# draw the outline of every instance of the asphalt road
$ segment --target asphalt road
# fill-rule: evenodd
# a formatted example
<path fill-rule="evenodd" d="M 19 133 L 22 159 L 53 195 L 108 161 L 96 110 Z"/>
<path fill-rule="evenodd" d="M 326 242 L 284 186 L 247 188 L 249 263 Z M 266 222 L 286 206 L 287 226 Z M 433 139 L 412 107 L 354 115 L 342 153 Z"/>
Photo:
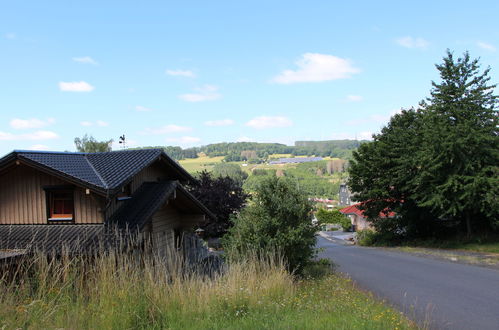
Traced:
<path fill-rule="evenodd" d="M 319 257 L 331 259 L 339 267 L 339 271 L 347 274 L 357 283 L 359 287 L 370 291 L 380 298 L 384 299 L 421 325 L 425 325 L 431 329 L 499 329 L 499 271 L 497 270 L 415 256 L 401 252 L 394 252 L 380 249 L 349 246 L 333 243 L 322 237 L 318 237 L 318 246 L 324 250 L 319 253 Z"/>

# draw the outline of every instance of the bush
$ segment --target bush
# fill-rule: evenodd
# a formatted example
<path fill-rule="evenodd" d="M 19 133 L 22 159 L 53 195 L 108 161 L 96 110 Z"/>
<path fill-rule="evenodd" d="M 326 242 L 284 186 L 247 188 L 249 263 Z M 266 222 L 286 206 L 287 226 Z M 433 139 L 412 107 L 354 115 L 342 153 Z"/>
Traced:
<path fill-rule="evenodd" d="M 361 230 L 357 231 L 357 243 L 362 246 L 371 246 L 375 244 L 376 240 L 376 234 L 374 231 L 369 229 L 364 229 L 366 230 Z"/>
<path fill-rule="evenodd" d="M 229 259 L 244 259 L 247 254 L 256 251 L 264 251 L 275 250 L 286 259 L 289 270 L 300 273 L 315 253 L 315 233 L 318 228 L 312 224 L 310 211 L 312 206 L 298 186 L 296 182 L 286 178 L 268 177 L 259 184 L 253 197 L 249 204 L 238 216 L 233 219 L 234 225 L 223 239 L 226 254 Z"/>
<path fill-rule="evenodd" d="M 339 224 L 345 232 L 351 230 L 351 222 L 350 218 L 342 213 L 335 209 L 329 211 L 321 208 L 316 212 L 316 216 L 319 221 L 319 225 L 328 224 Z"/>

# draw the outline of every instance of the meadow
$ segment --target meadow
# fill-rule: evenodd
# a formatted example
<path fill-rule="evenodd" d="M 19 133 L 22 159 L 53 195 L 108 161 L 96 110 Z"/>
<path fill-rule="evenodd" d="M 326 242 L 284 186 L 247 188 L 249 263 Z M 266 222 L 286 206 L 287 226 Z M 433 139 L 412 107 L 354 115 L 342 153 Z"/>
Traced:
<path fill-rule="evenodd" d="M 111 252 L 99 256 L 92 260 L 81 258 L 70 258 L 48 259 L 43 253 L 28 257 L 16 268 L 4 273 L 0 281 L 0 329 L 23 328 L 40 329 L 49 328 L 138 329 L 142 328 L 195 329 L 410 329 L 417 328 L 399 312 L 385 305 L 368 294 L 357 289 L 349 279 L 331 272 L 318 278 L 298 278 L 287 272 L 282 259 L 273 257 L 256 257 L 228 265 L 222 273 L 209 277 L 193 269 L 186 271 L 177 257 L 166 260 L 156 257 L 146 258 Z"/>

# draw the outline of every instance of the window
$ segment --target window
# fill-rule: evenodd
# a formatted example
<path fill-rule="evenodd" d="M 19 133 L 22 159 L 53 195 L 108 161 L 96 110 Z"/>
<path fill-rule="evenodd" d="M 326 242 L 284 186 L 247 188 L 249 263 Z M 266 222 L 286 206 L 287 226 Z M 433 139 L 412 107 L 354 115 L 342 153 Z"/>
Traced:
<path fill-rule="evenodd" d="M 74 204 L 73 191 L 67 190 L 53 190 L 47 191 L 48 199 L 48 220 L 53 221 L 65 221 L 74 219 Z"/>
<path fill-rule="evenodd" d="M 123 186 L 121 190 L 117 195 L 117 200 L 120 201 L 126 200 L 131 198 L 131 184 L 126 184 L 128 185 Z"/>

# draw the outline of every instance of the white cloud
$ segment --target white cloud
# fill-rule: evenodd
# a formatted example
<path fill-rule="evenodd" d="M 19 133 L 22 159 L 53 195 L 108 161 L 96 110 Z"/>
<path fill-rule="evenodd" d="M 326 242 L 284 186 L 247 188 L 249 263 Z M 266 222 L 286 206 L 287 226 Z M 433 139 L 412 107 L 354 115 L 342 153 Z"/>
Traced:
<path fill-rule="evenodd" d="M 173 70 L 169 69 L 165 71 L 165 73 L 171 76 L 177 76 L 193 78 L 197 76 L 195 74 L 193 71 L 189 70 L 179 70 L 181 69 Z"/>
<path fill-rule="evenodd" d="M 288 127 L 293 125 L 292 121 L 289 118 L 281 116 L 259 116 L 261 117 L 256 117 L 247 122 L 246 125 L 247 126 L 257 129 L 273 128 L 280 127 Z"/>
<path fill-rule="evenodd" d="M 94 90 L 94 86 L 93 86 L 88 83 L 84 81 L 79 81 L 81 82 L 59 82 L 59 88 L 61 91 L 74 92 L 89 92 L 93 90 Z"/>
<path fill-rule="evenodd" d="M 494 52 L 496 51 L 496 47 L 491 44 L 479 41 L 480 42 L 477 42 L 478 47 L 482 48 L 482 49 Z"/>
<path fill-rule="evenodd" d="M 135 108 L 136 111 L 143 112 L 153 111 L 153 109 L 149 108 L 139 105 L 138 104 Z"/>
<path fill-rule="evenodd" d="M 217 86 L 209 85 L 203 85 L 205 86 L 199 88 L 195 88 L 195 90 L 199 93 L 191 93 L 179 95 L 179 98 L 185 101 L 190 102 L 196 102 L 211 101 L 219 99 L 222 96 L 217 92 L 219 88 Z"/>
<path fill-rule="evenodd" d="M 83 126 L 88 127 L 96 125 L 96 126 L 105 127 L 109 126 L 110 125 L 106 122 L 101 120 L 97 120 L 96 122 L 88 121 L 84 121 L 80 122 L 80 125 Z"/>
<path fill-rule="evenodd" d="M 238 138 L 237 137 L 236 142 L 252 142 L 256 140 L 249 137 L 245 136 L 242 136 Z"/>
<path fill-rule="evenodd" d="M 17 38 L 17 35 L 14 33 L 6 33 L 5 36 L 6 40 L 7 39 L 13 40 Z"/>
<path fill-rule="evenodd" d="M 358 102 L 363 101 L 363 97 L 359 95 L 347 95 L 346 98 L 347 101 L 350 102 Z"/>
<path fill-rule="evenodd" d="M 172 133 L 187 132 L 192 131 L 191 127 L 180 126 L 171 124 L 170 125 L 166 125 L 158 128 L 148 128 L 145 130 L 145 134 L 152 134 L 156 135 Z"/>
<path fill-rule="evenodd" d="M 429 42 L 426 40 L 420 37 L 414 38 L 410 36 L 407 36 L 396 39 L 396 43 L 400 45 L 401 46 L 411 49 L 417 48 L 420 49 L 425 49 L 429 46 Z"/>
<path fill-rule="evenodd" d="M 86 64 L 98 65 L 98 62 L 97 62 L 92 58 L 88 56 L 84 56 L 86 57 L 73 57 L 72 60 L 79 63 Z"/>
<path fill-rule="evenodd" d="M 213 120 L 207 121 L 203 124 L 206 126 L 210 126 L 214 127 L 219 126 L 229 126 L 234 124 L 234 121 L 230 119 L 224 119 L 220 120 Z"/>
<path fill-rule="evenodd" d="M 181 146 L 188 146 L 199 143 L 201 140 L 201 139 L 197 137 L 187 136 L 183 136 L 181 137 L 171 138 L 167 138 L 166 141 L 170 143 L 175 143 Z"/>
<path fill-rule="evenodd" d="M 59 137 L 56 133 L 49 131 L 37 131 L 32 133 L 20 134 L 15 134 L 3 132 L 0 131 L 0 140 L 8 141 L 23 140 L 46 140 L 59 138 Z"/>
<path fill-rule="evenodd" d="M 50 118 L 46 120 L 41 120 L 36 118 L 24 119 L 15 118 L 10 121 L 10 126 L 15 129 L 24 129 L 39 128 L 47 126 L 54 123 L 56 121 L 52 118 Z"/>
<path fill-rule="evenodd" d="M 33 150 L 46 151 L 51 149 L 48 146 L 40 144 L 37 144 L 33 145 L 28 149 Z"/>
<path fill-rule="evenodd" d="M 280 74 L 272 79 L 271 81 L 276 83 L 283 84 L 310 82 L 321 82 L 349 78 L 354 74 L 359 73 L 361 70 L 353 66 L 350 60 L 331 55 L 314 53 L 305 53 L 296 63 L 298 70 L 285 70 Z"/>

